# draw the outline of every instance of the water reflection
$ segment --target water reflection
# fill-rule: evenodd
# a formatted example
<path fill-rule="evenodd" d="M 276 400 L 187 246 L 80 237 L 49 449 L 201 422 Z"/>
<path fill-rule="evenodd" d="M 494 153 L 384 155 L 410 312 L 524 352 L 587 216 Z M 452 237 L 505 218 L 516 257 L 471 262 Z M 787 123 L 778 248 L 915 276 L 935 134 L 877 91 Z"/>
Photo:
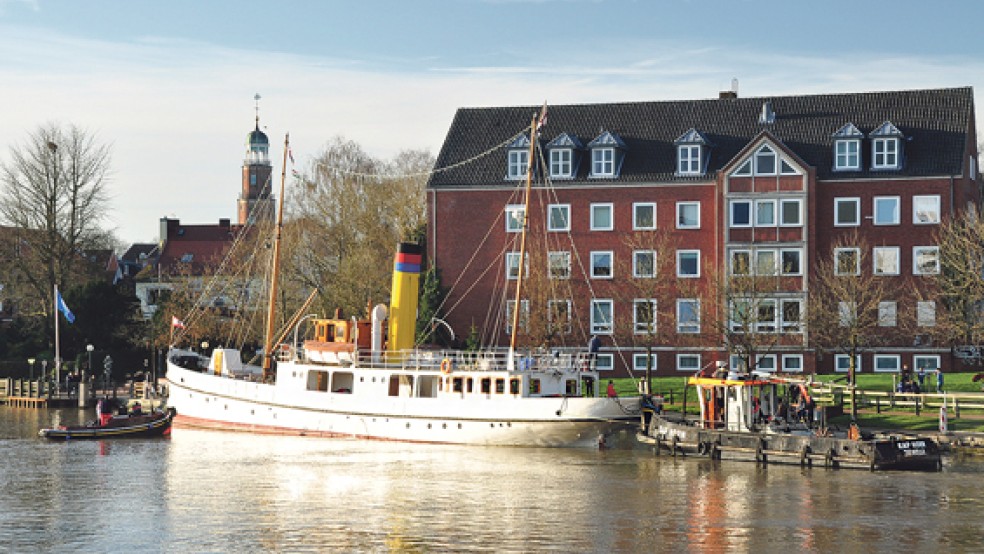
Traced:
<path fill-rule="evenodd" d="M 6 456 L 0 475 L 0 545 L 13 551 L 139 551 L 144 552 L 315 551 L 678 552 L 686 550 L 757 552 L 789 551 L 979 550 L 984 534 L 979 523 L 984 513 L 980 459 L 948 461 L 943 472 L 933 474 L 838 471 L 660 457 L 643 448 L 604 451 L 482 448 L 260 436 L 176 428 L 170 439 L 54 443 L 35 438 L 36 430 L 56 418 L 72 423 L 82 414 L 0 408 L 0 445 Z"/>

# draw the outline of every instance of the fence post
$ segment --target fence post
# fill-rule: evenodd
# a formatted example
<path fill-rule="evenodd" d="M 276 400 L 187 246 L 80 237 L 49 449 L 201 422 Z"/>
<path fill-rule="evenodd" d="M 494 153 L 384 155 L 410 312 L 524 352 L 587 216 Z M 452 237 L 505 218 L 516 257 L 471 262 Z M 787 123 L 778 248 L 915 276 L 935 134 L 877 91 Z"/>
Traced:
<path fill-rule="evenodd" d="M 876 397 L 876 412 L 877 414 L 881 414 L 880 397 Z"/>
<path fill-rule="evenodd" d="M 955 419 L 960 417 L 959 414 L 959 405 L 958 400 L 954 395 L 953 400 L 953 407 L 954 417 Z M 944 405 L 945 403 L 945 396 L 944 398 Z"/>
<path fill-rule="evenodd" d="M 920 397 L 915 395 L 914 399 L 915 411 L 915 415 L 918 416 L 920 415 Z"/>

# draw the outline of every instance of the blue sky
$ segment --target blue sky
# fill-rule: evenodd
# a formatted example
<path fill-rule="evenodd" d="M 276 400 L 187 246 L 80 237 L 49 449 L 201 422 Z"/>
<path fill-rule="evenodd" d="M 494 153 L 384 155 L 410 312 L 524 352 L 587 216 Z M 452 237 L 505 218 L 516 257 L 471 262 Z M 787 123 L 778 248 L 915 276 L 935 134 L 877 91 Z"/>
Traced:
<path fill-rule="evenodd" d="M 261 93 L 261 124 L 276 145 L 289 130 L 299 170 L 335 135 L 356 141 L 372 154 L 386 158 L 404 149 L 428 149 L 436 155 L 457 107 L 711 98 L 737 78 L 741 97 L 968 86 L 984 92 L 984 39 L 979 35 L 984 2 L 891 0 L 758 1 L 752 0 L 516 0 L 290 1 L 0 0 L 0 161 L 36 127 L 49 122 L 79 124 L 113 147 L 112 216 L 109 222 L 125 242 L 156 240 L 160 216 L 178 217 L 188 223 L 212 223 L 235 214 L 245 135 L 253 126 L 255 92 Z"/>

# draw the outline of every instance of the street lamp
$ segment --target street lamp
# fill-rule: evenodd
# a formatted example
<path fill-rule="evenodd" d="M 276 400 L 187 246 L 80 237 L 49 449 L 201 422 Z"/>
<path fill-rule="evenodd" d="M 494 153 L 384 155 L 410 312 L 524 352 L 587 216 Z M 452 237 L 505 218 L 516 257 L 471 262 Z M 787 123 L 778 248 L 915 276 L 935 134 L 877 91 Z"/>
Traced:
<path fill-rule="evenodd" d="M 27 360 L 29 364 L 30 368 L 30 381 L 34 381 L 34 366 L 36 359 L 32 357 Z"/>
<path fill-rule="evenodd" d="M 86 347 L 88 354 L 88 368 L 92 371 L 92 352 L 94 351 L 94 347 L 92 344 L 88 344 Z M 81 382 L 85 382 L 85 367 L 81 372 Z"/>

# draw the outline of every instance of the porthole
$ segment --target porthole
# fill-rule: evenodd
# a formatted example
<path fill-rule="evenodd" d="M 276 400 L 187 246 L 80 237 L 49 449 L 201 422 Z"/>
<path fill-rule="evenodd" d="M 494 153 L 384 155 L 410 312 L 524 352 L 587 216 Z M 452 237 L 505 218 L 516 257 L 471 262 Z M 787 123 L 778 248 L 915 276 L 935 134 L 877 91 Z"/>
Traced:
<path fill-rule="evenodd" d="M 457 426 L 458 429 L 462 429 L 462 424 L 460 423 L 458 423 Z"/>
<path fill-rule="evenodd" d="M 442 425 L 442 429 L 447 429 L 447 424 L 445 423 L 443 424 Z"/>
<path fill-rule="evenodd" d="M 255 410 L 251 410 L 250 415 L 255 415 Z"/>
<path fill-rule="evenodd" d="M 409 429 L 410 429 L 410 423 L 408 423 L 410 422 L 406 423 L 406 428 Z"/>
<path fill-rule="evenodd" d="M 428 423 L 427 425 L 427 429 L 431 429 L 432 428 L 432 424 Z"/>

